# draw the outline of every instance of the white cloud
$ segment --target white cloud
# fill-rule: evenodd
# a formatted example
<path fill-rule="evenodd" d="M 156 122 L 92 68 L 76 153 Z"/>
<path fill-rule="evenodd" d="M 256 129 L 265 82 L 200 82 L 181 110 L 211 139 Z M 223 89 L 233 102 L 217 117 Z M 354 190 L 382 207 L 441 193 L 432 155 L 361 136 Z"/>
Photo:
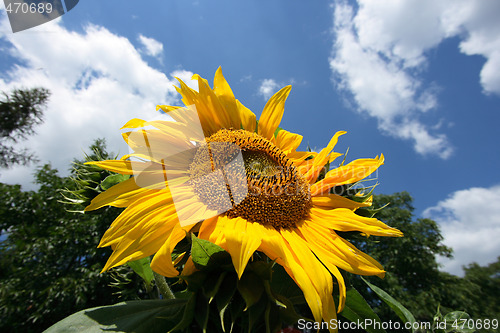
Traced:
<path fill-rule="evenodd" d="M 189 71 L 181 70 L 176 70 L 171 73 L 171 76 L 180 79 L 189 87 L 197 91 L 198 91 L 198 81 L 196 80 L 192 80 L 193 73 Z"/>
<path fill-rule="evenodd" d="M 270 79 L 264 79 L 264 81 L 263 79 L 259 88 L 259 95 L 263 96 L 265 100 L 267 100 L 283 86 L 275 81 L 276 80 Z"/>
<path fill-rule="evenodd" d="M 424 85 L 418 74 L 426 69 L 427 62 L 426 53 L 447 38 L 455 36 L 461 36 L 460 51 L 470 55 L 474 54 L 484 56 L 487 60 L 480 73 L 480 80 L 485 93 L 493 93 L 500 94 L 500 20 L 497 19 L 500 14 L 500 2 L 494 1 L 466 0 L 391 0 L 381 1 L 357 0 L 358 6 L 356 13 L 353 7 L 340 0 L 334 2 L 334 29 L 335 41 L 330 64 L 337 86 L 351 94 L 359 110 L 377 119 L 381 130 L 396 137 L 413 140 L 415 150 L 422 154 L 436 154 L 444 159 L 451 155 L 452 148 L 444 134 L 433 134 L 433 125 L 424 125 L 420 119 L 421 114 L 437 107 L 437 95 L 432 86 Z"/>
<path fill-rule="evenodd" d="M 65 174 L 72 158 L 82 158 L 82 150 L 86 149 L 95 138 L 106 137 L 110 150 L 123 154 L 128 152 L 119 130 L 122 125 L 132 118 L 142 118 L 151 119 L 156 116 L 156 104 L 180 104 L 178 95 L 173 86 L 177 81 L 149 66 L 141 57 L 139 52 L 128 39 L 112 33 L 103 27 L 92 25 L 87 26 L 82 33 L 66 30 L 59 19 L 26 31 L 13 34 L 8 27 L 6 16 L 0 17 L 0 37 L 3 41 L 3 50 L 16 57 L 20 64 L 14 65 L 0 77 L 0 91 L 9 91 L 15 88 L 41 86 L 49 89 L 52 94 L 44 116 L 45 122 L 36 128 L 37 134 L 33 136 L 24 144 L 37 154 L 43 163 L 49 162 Z M 9 170 L 1 170 L 0 181 L 10 183 L 21 183 L 29 188 L 31 180 L 26 174 L 32 172 L 32 168 L 15 167 Z M 175 73 L 192 76 L 192 72 L 178 71 Z"/>
<path fill-rule="evenodd" d="M 144 48 L 144 52 L 148 55 L 155 57 L 160 57 L 163 52 L 163 44 L 160 42 L 152 38 L 146 37 L 141 34 L 140 34 L 138 38 L 138 39 L 142 44 Z"/>
<path fill-rule="evenodd" d="M 284 87 L 288 85 L 303 86 L 309 84 L 305 80 L 297 82 L 294 78 L 287 79 L 287 83 L 279 82 L 273 79 L 264 79 L 260 81 L 261 83 L 258 90 L 258 95 L 262 96 L 266 101 L 277 92 Z M 248 75 L 239 80 L 240 82 L 247 81 L 252 81 L 252 75 Z"/>
<path fill-rule="evenodd" d="M 439 223 L 444 239 L 443 243 L 454 250 L 454 259 L 439 258 L 439 262 L 444 265 L 444 270 L 457 275 L 463 275 L 462 266 L 474 262 L 484 265 L 495 262 L 500 252 L 500 243 L 498 239 L 500 235 L 500 198 L 500 184 L 489 188 L 482 188 L 476 187 L 452 193 L 448 198 L 429 208 L 424 211 L 424 216 L 432 218 Z"/>

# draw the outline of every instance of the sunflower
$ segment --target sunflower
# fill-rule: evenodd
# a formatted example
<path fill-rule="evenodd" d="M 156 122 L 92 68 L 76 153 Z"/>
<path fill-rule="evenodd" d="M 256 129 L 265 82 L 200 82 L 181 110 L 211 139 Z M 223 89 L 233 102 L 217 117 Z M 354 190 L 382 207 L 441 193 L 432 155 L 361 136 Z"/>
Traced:
<path fill-rule="evenodd" d="M 325 166 L 341 155 L 332 151 L 343 131 L 337 132 L 325 148 L 318 152 L 297 151 L 303 136 L 279 128 L 291 86 L 283 87 L 267 102 L 258 121 L 255 115 L 237 100 L 219 68 L 216 72 L 212 89 L 206 80 L 198 75 L 192 77 L 198 84 L 198 91 L 188 87 L 181 79 L 178 90 L 186 107 L 158 106 L 158 110 L 170 116 L 174 121 L 131 119 L 123 128 L 130 129 L 122 135 L 133 151 L 119 160 L 90 162 L 104 169 L 131 177 L 95 197 L 85 211 L 95 210 L 106 205 L 126 208 L 112 224 L 101 240 L 99 247 L 112 246 L 113 252 L 102 271 L 152 255 L 151 269 L 167 277 L 175 277 L 180 273 L 172 259 L 172 253 L 177 244 L 190 232 L 196 232 L 199 238 L 215 243 L 229 253 L 238 276 L 241 277 L 254 252 L 259 251 L 282 266 L 301 289 L 316 321 L 330 321 L 344 308 L 346 287 L 339 269 L 355 274 L 384 276 L 384 270 L 378 262 L 355 247 L 336 233 L 356 231 L 368 236 L 402 236 L 401 232 L 374 218 L 363 217 L 355 213 L 356 209 L 370 205 L 371 200 L 358 202 L 332 192 L 341 185 L 354 184 L 372 174 L 384 161 L 383 155 L 370 159 L 359 159 L 326 172 Z M 180 274 L 188 275 L 196 269 L 189 257 Z M 338 281 L 339 303 L 337 308 L 333 296 L 333 276 Z"/>

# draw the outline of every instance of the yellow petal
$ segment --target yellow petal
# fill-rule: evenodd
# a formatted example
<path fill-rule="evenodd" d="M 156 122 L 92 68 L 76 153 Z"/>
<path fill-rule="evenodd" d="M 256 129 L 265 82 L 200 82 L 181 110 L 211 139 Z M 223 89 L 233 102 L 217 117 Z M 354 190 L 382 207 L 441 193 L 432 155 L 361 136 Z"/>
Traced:
<path fill-rule="evenodd" d="M 222 73 L 221 67 L 219 67 L 215 74 L 214 81 L 213 90 L 217 97 L 229 116 L 230 120 L 230 126 L 236 129 L 240 129 L 241 124 L 240 115 L 233 92 Z"/>
<path fill-rule="evenodd" d="M 212 89 L 210 87 L 207 80 L 202 78 L 198 75 L 195 74 L 194 77 L 198 79 L 198 87 L 199 89 L 198 98 L 201 103 L 196 104 L 197 108 L 201 107 L 201 110 L 211 116 L 219 129 L 222 128 L 227 128 L 232 127 L 231 118 L 226 109 L 222 105 Z"/>
<path fill-rule="evenodd" d="M 126 207 L 136 200 L 148 193 L 151 194 L 153 190 L 146 189 L 138 186 L 137 185 L 134 178 L 130 178 L 117 184 L 105 191 L 101 193 L 93 199 L 89 205 L 85 209 L 85 211 L 89 211 L 97 209 L 102 207 L 106 205 L 117 207 Z"/>
<path fill-rule="evenodd" d="M 285 102 L 291 90 L 291 86 L 290 85 L 283 88 L 272 96 L 266 104 L 262 112 L 261 116 L 259 120 L 258 129 L 258 134 L 271 141 L 274 141 L 274 133 L 278 127 L 281 121 L 284 112 L 284 108 Z"/>
<path fill-rule="evenodd" d="M 116 247 L 103 269 L 105 271 L 113 267 L 121 265 L 127 262 L 137 260 L 152 255 L 158 251 L 169 237 L 174 227 L 179 224 L 174 214 L 169 217 L 159 214 L 152 217 L 146 222 L 140 223 L 126 233 Z"/>
<path fill-rule="evenodd" d="M 304 176 L 310 183 L 315 182 L 321 171 L 324 166 L 331 158 L 330 154 L 333 149 L 337 143 L 339 137 L 348 132 L 342 131 L 338 131 L 332 138 L 327 146 L 319 152 L 319 154 L 312 160 L 313 164 L 309 171 Z M 334 153 L 336 156 L 340 156 L 342 154 Z"/>
<path fill-rule="evenodd" d="M 328 210 L 313 207 L 310 211 L 311 220 L 327 228 L 339 231 L 359 231 L 369 235 L 384 236 L 397 237 L 401 237 L 404 235 L 399 230 L 388 226 L 375 218 L 369 218 L 357 215 L 352 210 L 345 208 L 340 208 Z"/>
<path fill-rule="evenodd" d="M 214 217 L 207 219 L 201 223 L 201 225 L 198 236 L 199 238 L 210 241 L 210 242 L 214 243 L 214 239 L 216 239 L 221 230 L 219 229 L 217 230 L 217 234 L 214 234 L 219 218 L 219 216 L 214 216 Z"/>
<path fill-rule="evenodd" d="M 199 97 L 199 93 L 187 86 L 181 79 L 177 78 L 180 84 L 180 89 L 179 87 L 175 87 L 178 92 L 183 96 L 182 100 L 185 105 L 188 106 L 194 105 L 196 108 L 204 134 L 207 137 L 216 132 L 220 129 L 215 118 L 213 116 L 213 112 L 207 108 L 207 107 Z"/>
<path fill-rule="evenodd" d="M 147 163 L 131 161 L 113 160 L 106 160 L 104 161 L 97 161 L 87 162 L 84 164 L 91 165 L 95 165 L 103 169 L 121 174 L 132 175 L 134 174 L 134 170 L 145 170 Z"/>
<path fill-rule="evenodd" d="M 362 207 L 366 207 L 371 206 L 371 201 L 368 200 L 364 202 L 356 202 L 347 198 L 334 194 L 327 194 L 322 196 L 315 196 L 311 197 L 313 205 L 319 208 L 328 209 L 341 208 L 356 209 Z"/>
<path fill-rule="evenodd" d="M 121 127 L 121 129 L 128 128 L 139 128 L 145 126 L 144 123 L 146 123 L 146 121 L 138 118 L 134 118 L 134 119 L 129 120 L 125 125 Z"/>
<path fill-rule="evenodd" d="M 276 138 L 276 144 L 284 153 L 288 155 L 290 153 L 296 150 L 299 146 L 301 142 L 303 137 L 301 135 L 289 132 L 289 131 L 284 130 L 280 130 L 277 135 Z"/>
<path fill-rule="evenodd" d="M 244 106 L 239 100 L 236 100 L 236 104 L 240 115 L 241 122 L 241 126 L 246 130 L 250 132 L 254 132 L 256 127 L 256 117 L 254 113 L 249 109 Z"/>
<path fill-rule="evenodd" d="M 100 242 L 99 247 L 105 247 L 115 243 L 117 239 L 121 238 L 137 225 L 142 223 L 146 223 L 154 217 L 161 218 L 163 216 L 168 217 L 171 215 L 175 214 L 175 207 L 169 194 L 170 193 L 163 193 L 159 195 L 158 193 L 150 193 L 133 202 L 116 218 L 108 229 L 104 234 Z"/>
<path fill-rule="evenodd" d="M 258 228 L 254 228 L 252 222 L 249 222 L 244 219 L 239 217 L 235 218 L 222 217 L 228 219 L 226 222 L 225 239 L 225 248 L 231 256 L 233 264 L 240 279 L 250 258 L 260 245 L 261 243 L 261 235 L 257 232 Z"/>
<path fill-rule="evenodd" d="M 311 221 L 306 220 L 299 228 L 302 234 L 309 244 L 311 248 L 316 255 L 331 272 L 331 266 L 336 266 L 351 273 L 361 275 L 374 275 L 383 276 L 384 272 L 383 268 L 377 261 L 361 251 L 329 229 L 321 226 Z"/>
<path fill-rule="evenodd" d="M 156 253 L 153 258 L 151 265 L 152 270 L 164 276 L 169 277 L 174 277 L 178 275 L 178 272 L 175 268 L 172 261 L 172 252 L 175 247 L 186 235 L 186 231 L 184 230 L 177 224 L 173 229 L 169 236 L 164 243 Z"/>
<path fill-rule="evenodd" d="M 198 124 L 200 121 L 197 110 L 193 106 L 194 104 L 190 105 L 183 107 L 179 106 L 157 105 L 156 110 L 160 110 L 165 113 L 172 118 L 175 122 L 183 124 L 188 124 L 191 129 L 193 124 Z M 194 90 L 191 91 L 195 92 Z"/>
<path fill-rule="evenodd" d="M 121 133 L 124 139 L 136 155 L 142 155 L 148 160 L 160 163 L 161 159 L 170 159 L 172 156 L 177 155 L 181 156 L 195 147 L 190 141 L 190 139 L 186 134 L 176 130 L 175 126 L 168 126 L 170 127 L 160 130 L 139 130 L 131 132 Z"/>
<path fill-rule="evenodd" d="M 156 109 L 157 111 L 161 110 L 166 113 L 184 108 L 180 106 L 158 105 L 157 105 Z"/>
<path fill-rule="evenodd" d="M 325 303 L 329 303 L 333 302 L 333 281 L 329 272 L 314 255 L 311 251 L 307 243 L 295 230 L 283 229 L 280 232 L 286 241 L 288 250 L 291 252 L 292 256 L 288 255 L 288 262 L 299 286 L 304 293 L 304 295 L 316 321 L 323 319 L 330 322 L 332 314 L 330 311 L 325 312 Z M 296 273 L 307 275 L 301 277 L 302 281 L 299 281 Z M 295 262 L 302 268 L 299 271 L 294 264 L 290 264 Z M 312 283 L 315 293 L 310 289 Z"/>
<path fill-rule="evenodd" d="M 344 166 L 331 170 L 326 174 L 325 178 L 311 186 L 311 195 L 314 196 L 328 193 L 329 189 L 335 186 L 346 184 L 352 184 L 367 177 L 379 168 L 384 162 L 384 157 L 382 154 L 381 157 L 377 157 L 374 159 L 358 159 Z"/>
<path fill-rule="evenodd" d="M 184 265 L 181 275 L 186 276 L 188 276 L 192 274 L 197 271 L 197 270 L 191 257 L 189 257 Z"/>
<path fill-rule="evenodd" d="M 295 151 L 288 154 L 287 155 L 287 156 L 294 164 L 297 168 L 300 174 L 303 175 L 307 173 L 309 171 L 313 164 L 312 163 L 312 158 L 316 157 L 318 153 L 314 152 L 299 152 Z"/>

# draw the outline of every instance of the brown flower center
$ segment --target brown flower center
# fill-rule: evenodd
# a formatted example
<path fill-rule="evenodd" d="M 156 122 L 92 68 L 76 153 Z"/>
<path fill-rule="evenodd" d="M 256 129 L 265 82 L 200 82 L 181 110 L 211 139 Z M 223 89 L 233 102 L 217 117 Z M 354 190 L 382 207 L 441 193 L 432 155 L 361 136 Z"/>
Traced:
<path fill-rule="evenodd" d="M 224 211 L 228 217 L 242 217 L 249 221 L 279 229 L 295 227 L 296 223 L 307 217 L 311 204 L 310 191 L 307 183 L 297 171 L 294 165 L 279 148 L 269 141 L 255 133 L 244 130 L 222 129 L 205 140 L 208 144 L 198 149 L 190 166 L 190 173 L 193 187 L 200 200 L 209 208 L 218 211 Z M 210 176 L 221 179 L 221 173 L 225 182 L 225 187 L 210 186 Z M 222 209 L 229 193 L 231 203 L 230 207 L 226 204 L 227 209 Z"/>

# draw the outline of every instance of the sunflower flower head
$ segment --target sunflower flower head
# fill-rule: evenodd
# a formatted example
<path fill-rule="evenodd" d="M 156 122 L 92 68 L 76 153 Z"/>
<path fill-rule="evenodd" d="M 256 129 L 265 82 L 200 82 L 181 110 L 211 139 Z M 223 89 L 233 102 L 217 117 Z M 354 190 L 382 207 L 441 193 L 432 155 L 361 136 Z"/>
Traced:
<path fill-rule="evenodd" d="M 390 227 L 375 218 L 364 217 L 355 213 L 357 209 L 371 205 L 371 196 L 366 194 L 363 201 L 340 195 L 334 189 L 362 181 L 384 163 L 384 156 L 356 160 L 327 171 L 325 167 L 341 155 L 334 148 L 343 131 L 336 132 L 326 147 L 317 152 L 298 150 L 303 136 L 279 128 L 291 86 L 284 87 L 270 98 L 257 122 L 255 114 L 237 100 L 219 68 L 216 72 L 212 89 L 207 81 L 197 74 L 198 91 L 189 87 L 181 80 L 178 89 L 185 107 L 160 105 L 157 109 L 168 116 L 169 120 L 147 121 L 134 118 L 125 125 L 124 138 L 132 152 L 119 160 L 109 160 L 90 163 L 112 172 L 132 176 L 95 197 L 86 210 L 94 210 L 106 205 L 126 208 L 104 234 L 99 247 L 111 246 L 113 250 L 104 270 L 152 255 L 151 268 L 165 277 L 189 276 L 198 270 L 189 251 L 183 251 L 181 260 L 172 256 L 181 241 L 191 234 L 198 240 L 211 242 L 228 253 L 239 280 L 245 279 L 245 268 L 263 256 L 280 265 L 301 290 L 315 321 L 331 321 L 345 304 L 346 287 L 340 269 L 354 274 L 384 276 L 384 271 L 379 263 L 340 236 L 338 232 L 358 232 L 365 235 L 386 236 L 403 236 L 400 231 Z M 338 306 L 334 300 L 334 278 L 338 286 Z"/>

